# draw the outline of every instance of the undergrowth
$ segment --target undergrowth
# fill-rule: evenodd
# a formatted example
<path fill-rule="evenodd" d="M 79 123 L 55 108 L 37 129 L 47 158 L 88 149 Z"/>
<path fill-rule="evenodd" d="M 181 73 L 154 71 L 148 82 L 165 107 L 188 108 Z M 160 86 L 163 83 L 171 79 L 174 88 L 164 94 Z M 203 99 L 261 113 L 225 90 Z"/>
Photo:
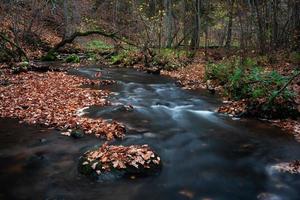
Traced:
<path fill-rule="evenodd" d="M 238 57 L 223 61 L 219 63 L 211 63 L 207 64 L 205 78 L 208 80 L 212 80 L 217 85 L 222 85 L 224 89 L 224 95 L 233 100 L 240 100 L 245 99 L 249 100 L 249 110 L 256 111 L 255 115 L 260 115 L 261 113 L 264 117 L 271 118 L 279 118 L 291 115 L 298 115 L 295 108 L 293 106 L 293 99 L 295 95 L 289 87 L 285 87 L 293 74 L 289 76 L 284 76 L 274 70 L 270 71 L 265 70 L 265 68 L 261 67 L 256 60 L 249 58 L 242 60 Z"/>

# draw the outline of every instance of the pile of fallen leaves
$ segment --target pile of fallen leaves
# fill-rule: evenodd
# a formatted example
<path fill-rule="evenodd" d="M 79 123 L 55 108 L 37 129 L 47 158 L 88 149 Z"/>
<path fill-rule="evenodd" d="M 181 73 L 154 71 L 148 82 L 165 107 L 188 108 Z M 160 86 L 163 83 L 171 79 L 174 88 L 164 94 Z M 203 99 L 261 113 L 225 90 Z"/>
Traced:
<path fill-rule="evenodd" d="M 206 86 L 203 80 L 204 80 L 204 76 L 205 68 L 203 63 L 194 63 L 186 67 L 180 68 L 176 70 L 172 71 L 167 71 L 165 70 L 161 71 L 161 74 L 164 75 L 169 76 L 173 78 L 177 79 L 177 84 L 185 89 L 191 89 L 206 88 Z"/>
<path fill-rule="evenodd" d="M 270 120 L 270 122 L 274 125 L 279 127 L 284 130 L 286 130 L 293 134 L 295 139 L 299 142 L 300 142 L 300 122 L 295 120 L 287 119 L 285 120 Z"/>
<path fill-rule="evenodd" d="M 9 84 L 0 85 L 0 117 L 5 118 L 18 118 L 22 122 L 26 122 L 30 124 L 40 124 L 49 127 L 54 127 L 61 130 L 74 129 L 81 129 L 87 134 L 94 134 L 98 137 L 103 136 L 110 140 L 110 139 L 123 137 L 125 130 L 123 126 L 115 122 L 108 123 L 101 119 L 92 119 L 78 116 L 77 112 L 79 109 L 93 105 L 103 106 L 109 104 L 106 98 L 110 92 L 102 90 L 94 90 L 80 86 L 90 84 L 100 84 L 102 81 L 93 81 L 80 77 L 72 76 L 62 72 L 35 73 L 35 72 L 22 73 L 18 75 L 13 75 L 5 70 L 0 76 L 0 80 L 4 80 Z"/>
<path fill-rule="evenodd" d="M 294 160 L 296 161 L 281 163 L 277 164 L 273 166 L 272 165 L 272 169 L 280 172 L 284 172 L 292 174 L 300 174 L 300 160 Z"/>
<path fill-rule="evenodd" d="M 244 100 L 240 100 L 242 101 L 224 101 L 222 106 L 219 107 L 217 111 L 221 113 L 223 113 L 233 117 L 239 116 L 246 112 L 247 104 L 248 103 Z"/>
<path fill-rule="evenodd" d="M 137 145 L 127 146 L 129 147 L 121 146 L 117 146 L 109 145 L 106 143 L 97 150 L 89 151 L 84 154 L 82 164 L 81 162 L 82 167 L 88 167 L 85 169 L 91 169 L 97 173 L 98 175 L 105 172 L 109 172 L 114 169 L 121 170 L 129 170 L 133 173 L 138 173 L 140 169 L 142 171 L 147 169 L 152 170 L 161 166 L 161 161 L 159 156 L 157 156 L 155 152 L 147 145 L 143 145 L 141 146 Z M 89 173 L 86 171 L 80 170 L 84 173 Z"/>

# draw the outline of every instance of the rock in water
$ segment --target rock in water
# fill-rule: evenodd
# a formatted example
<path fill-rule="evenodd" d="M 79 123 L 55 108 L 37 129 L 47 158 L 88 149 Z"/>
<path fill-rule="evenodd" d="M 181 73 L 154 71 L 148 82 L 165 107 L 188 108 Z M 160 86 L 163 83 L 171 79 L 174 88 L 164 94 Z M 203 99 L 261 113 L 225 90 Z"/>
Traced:
<path fill-rule="evenodd" d="M 117 177 L 145 176 L 154 175 L 159 173 L 162 167 L 162 163 L 160 157 L 147 145 L 134 145 L 126 147 L 127 146 L 116 146 L 104 144 L 99 149 L 87 151 L 80 159 L 78 168 L 80 173 L 90 176 L 107 176 L 107 174 L 111 174 L 112 176 Z"/>
<path fill-rule="evenodd" d="M 84 131 L 80 129 L 75 129 L 77 130 L 72 130 L 71 135 L 72 137 L 76 139 L 83 138 L 84 136 Z"/>

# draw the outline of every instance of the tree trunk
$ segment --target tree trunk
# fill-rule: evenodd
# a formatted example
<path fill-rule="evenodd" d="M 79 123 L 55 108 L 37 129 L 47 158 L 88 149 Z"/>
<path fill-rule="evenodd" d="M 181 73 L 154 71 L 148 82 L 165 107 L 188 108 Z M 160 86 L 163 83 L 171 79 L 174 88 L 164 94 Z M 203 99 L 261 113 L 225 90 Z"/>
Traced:
<path fill-rule="evenodd" d="M 169 48 L 172 46 L 173 30 L 173 19 L 174 21 L 172 14 L 172 0 L 166 0 L 164 1 L 166 14 L 165 20 L 166 32 L 166 47 Z"/>
<path fill-rule="evenodd" d="M 258 0 L 254 0 L 254 4 L 256 12 L 257 21 L 258 29 L 257 31 L 259 43 L 260 48 L 260 52 L 263 54 L 264 54 L 266 49 L 265 48 L 265 36 L 263 26 L 263 20 L 261 15 L 261 11 L 259 7 L 259 3 Z"/>
<path fill-rule="evenodd" d="M 227 1 L 229 5 L 229 19 L 228 26 L 227 35 L 225 47 L 228 48 L 232 47 L 231 46 L 232 36 L 232 32 L 233 18 L 234 10 L 233 12 L 234 6 L 234 0 L 229 0 Z"/>
<path fill-rule="evenodd" d="M 193 32 L 191 42 L 191 49 L 193 49 L 194 50 L 199 48 L 200 40 L 200 14 L 201 0 L 195 0 L 195 9 L 194 18 L 194 22 L 193 27 L 194 25 Z"/>
<path fill-rule="evenodd" d="M 278 46 L 278 19 L 277 15 L 278 17 L 278 12 L 279 0 L 273 0 L 273 19 L 272 36 L 272 44 L 273 48 L 277 48 Z"/>
<path fill-rule="evenodd" d="M 183 42 L 184 46 L 188 46 L 189 40 L 189 39 L 188 35 L 190 31 L 189 28 L 190 27 L 189 24 L 190 26 L 189 21 L 190 21 L 187 15 L 187 14 L 189 11 L 188 0 L 184 0 L 183 4 L 185 16 L 184 14 L 184 20 L 183 35 L 184 40 Z"/>

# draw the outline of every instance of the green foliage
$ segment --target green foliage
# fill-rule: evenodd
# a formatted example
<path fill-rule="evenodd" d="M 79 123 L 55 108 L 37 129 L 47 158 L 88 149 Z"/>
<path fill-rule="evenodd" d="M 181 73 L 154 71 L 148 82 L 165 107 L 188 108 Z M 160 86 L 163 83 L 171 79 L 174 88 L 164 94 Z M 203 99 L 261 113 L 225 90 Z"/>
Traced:
<path fill-rule="evenodd" d="M 55 52 L 49 51 L 51 52 L 49 52 L 45 55 L 41 57 L 41 61 L 56 61 L 57 59 L 57 53 Z"/>
<path fill-rule="evenodd" d="M 186 60 L 191 56 L 191 52 L 189 51 L 182 50 L 178 49 L 164 48 L 165 49 L 154 50 L 155 54 L 155 55 L 152 61 L 152 65 L 154 66 L 158 66 L 162 67 L 166 70 L 173 70 L 179 67 L 185 66 L 184 65 Z"/>
<path fill-rule="evenodd" d="M 124 62 L 124 60 L 128 55 L 128 51 L 121 51 L 121 52 L 115 55 L 111 56 L 111 64 L 119 64 Z"/>
<path fill-rule="evenodd" d="M 218 82 L 218 84 L 223 85 L 224 85 L 227 83 L 228 83 L 230 75 L 233 74 L 237 66 L 236 65 L 236 60 L 227 60 L 219 63 L 215 63 L 209 62 L 206 66 L 205 80 L 214 80 Z"/>
<path fill-rule="evenodd" d="M 113 49 L 113 46 L 110 45 L 100 40 L 93 40 L 87 44 L 87 48 L 91 50 L 109 50 Z"/>
<path fill-rule="evenodd" d="M 97 54 L 96 53 L 88 52 L 87 55 L 89 61 L 98 61 L 99 59 Z"/>
<path fill-rule="evenodd" d="M 75 54 L 72 54 L 68 56 L 65 60 L 65 62 L 70 63 L 79 63 L 80 61 L 80 60 L 79 56 Z"/>
<path fill-rule="evenodd" d="M 111 59 L 111 64 L 121 64 L 125 66 L 131 66 L 137 63 L 139 59 L 139 57 L 138 53 L 134 50 L 122 50 L 117 54 L 112 56 Z"/>
<path fill-rule="evenodd" d="M 282 76 L 282 75 L 275 71 L 264 71 L 263 68 L 258 66 L 256 62 L 252 59 L 245 59 L 242 64 L 238 58 L 234 60 L 229 61 L 225 61 L 216 64 L 212 63 L 208 64 L 206 68 L 206 79 L 214 80 L 223 85 L 225 90 L 226 95 L 235 100 L 246 99 L 250 99 L 254 101 L 261 99 L 266 99 L 266 103 L 270 99 L 286 84 L 289 79 L 289 77 Z M 287 87 L 277 98 L 279 98 L 288 101 L 292 99 L 294 95 Z"/>

